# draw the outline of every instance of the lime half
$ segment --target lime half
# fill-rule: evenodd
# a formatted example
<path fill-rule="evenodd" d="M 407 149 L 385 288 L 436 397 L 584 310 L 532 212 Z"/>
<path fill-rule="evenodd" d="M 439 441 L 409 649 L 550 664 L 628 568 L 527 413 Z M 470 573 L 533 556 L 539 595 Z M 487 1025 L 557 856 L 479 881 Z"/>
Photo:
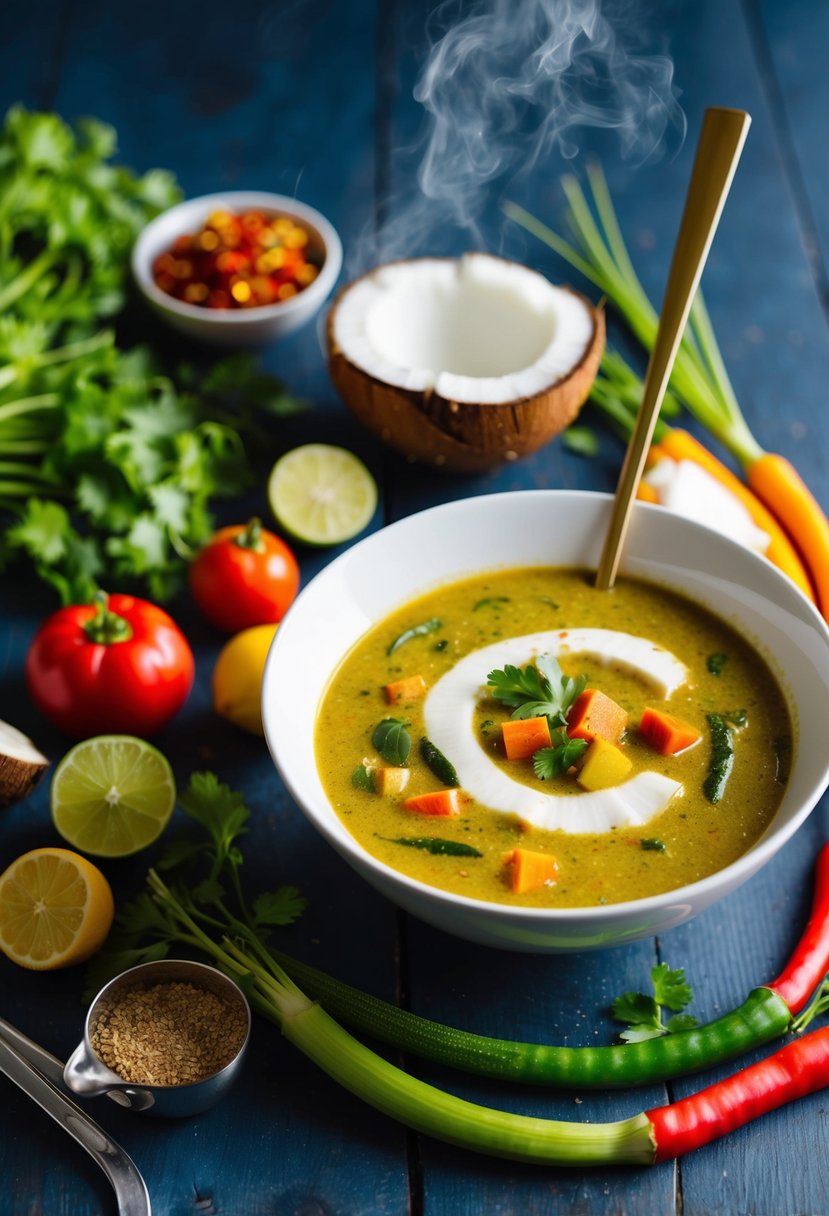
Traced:
<path fill-rule="evenodd" d="M 101 857 L 120 857 L 135 853 L 154 842 L 165 828 L 175 806 L 176 792 L 173 774 L 168 761 L 155 747 L 140 739 L 125 735 L 97 736 L 77 744 L 58 765 L 51 786 L 52 819 L 57 830 L 68 843 L 85 853 Z"/>
<path fill-rule="evenodd" d="M 278 523 L 291 537 L 308 544 L 321 546 L 338 544 L 354 537 L 369 524 L 377 504 L 377 483 L 361 460 L 343 448 L 321 444 L 308 444 L 289 451 L 276 462 L 269 479 L 268 491 L 271 508 Z"/>

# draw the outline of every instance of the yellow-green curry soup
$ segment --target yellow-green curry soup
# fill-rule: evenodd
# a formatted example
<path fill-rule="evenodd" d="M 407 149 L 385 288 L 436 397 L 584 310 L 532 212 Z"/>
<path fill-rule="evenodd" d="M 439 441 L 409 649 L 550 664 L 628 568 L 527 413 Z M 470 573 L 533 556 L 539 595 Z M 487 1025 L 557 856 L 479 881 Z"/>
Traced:
<path fill-rule="evenodd" d="M 769 826 L 782 799 L 796 739 L 784 696 L 761 654 L 728 624 L 682 595 L 637 579 L 621 577 L 612 592 L 597 592 L 585 570 L 532 568 L 493 572 L 438 587 L 396 610 L 362 636 L 341 662 L 323 693 L 315 726 L 315 750 L 319 776 L 329 802 L 349 832 L 366 851 L 395 870 L 434 887 L 481 901 L 548 909 L 598 906 L 640 899 L 685 886 L 723 869 L 747 852 Z M 626 712 L 627 726 L 615 745 L 628 767 L 618 783 L 599 790 L 584 790 L 579 773 L 586 752 L 561 772 L 539 779 L 532 759 L 508 760 L 501 731 L 515 707 L 496 698 L 487 680 L 492 669 L 533 668 L 546 653 L 556 654 L 564 679 L 581 677 Z M 700 741 L 674 754 L 660 754 L 643 736 L 639 724 L 646 707 L 666 712 L 698 732 Z M 514 849 L 552 856 L 556 875 L 527 891 L 515 891 Z M 451 786 L 451 768 L 458 770 L 457 814 L 424 814 L 406 807 L 407 800 Z M 452 768 L 427 763 L 421 741 L 439 733 L 438 752 Z M 405 769 L 405 788 L 382 793 L 384 769 Z M 403 700 L 391 703 L 385 687 L 405 679 Z M 479 794 L 492 788 L 498 808 Z M 503 801 L 509 787 L 519 807 Z"/>

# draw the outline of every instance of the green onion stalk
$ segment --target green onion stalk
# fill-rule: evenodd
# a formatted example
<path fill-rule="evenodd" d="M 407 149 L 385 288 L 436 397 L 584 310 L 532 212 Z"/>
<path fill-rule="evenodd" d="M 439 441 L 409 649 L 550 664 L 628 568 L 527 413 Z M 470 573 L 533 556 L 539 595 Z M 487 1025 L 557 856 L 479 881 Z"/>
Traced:
<path fill-rule="evenodd" d="M 823 508 L 787 458 L 764 450 L 752 434 L 742 414 L 717 342 L 703 296 L 697 293 L 669 382 L 677 399 L 709 433 L 725 447 L 739 463 L 752 496 L 772 518 L 772 532 L 782 528 L 784 542 L 774 560 L 818 606 L 825 619 L 829 620 L 829 521 Z M 573 176 L 563 178 L 573 244 L 514 204 L 507 204 L 507 215 L 544 242 L 603 292 L 645 347 L 652 351 L 658 324 L 657 315 L 636 274 L 626 249 L 604 176 L 596 165 L 588 170 L 590 202 Z M 607 351 L 590 397 L 625 435 L 629 433 L 640 399 L 638 379 L 618 355 Z"/>
<path fill-rule="evenodd" d="M 551 1165 L 650 1164 L 687 1151 L 752 1117 L 829 1083 L 829 1032 L 825 1029 L 804 1037 L 802 1053 L 790 1044 L 771 1058 L 680 1103 L 608 1124 L 572 1124 L 484 1108 L 417 1080 L 361 1044 L 326 1009 L 332 1009 L 358 1028 L 393 1045 L 469 1071 L 511 1080 L 542 1081 L 585 1087 L 641 1084 L 713 1065 L 791 1030 L 801 1031 L 829 1006 L 829 986 L 825 978 L 811 1004 L 807 996 L 827 967 L 829 952 L 829 844 L 818 857 L 812 915 L 788 963 L 774 982 L 754 990 L 740 1008 L 706 1026 L 623 1046 L 568 1048 L 504 1042 L 443 1027 L 356 991 L 267 947 L 251 925 L 233 915 L 218 896 L 213 901 L 215 915 L 167 886 L 154 870 L 146 878 L 154 900 L 164 910 L 166 938 L 203 951 L 244 988 L 254 1009 L 276 1024 L 290 1041 L 349 1091 L 412 1129 L 482 1153 Z M 715 1107 L 728 1117 L 720 1124 L 709 1115 Z M 324 1009 L 305 993 L 306 986 L 328 1006 Z M 235 879 L 235 892 L 246 917 L 241 888 Z"/>
<path fill-rule="evenodd" d="M 465 1148 L 497 1156 L 548 1165 L 651 1164 L 656 1154 L 651 1122 L 644 1112 L 618 1122 L 577 1124 L 520 1115 L 484 1107 L 445 1092 L 407 1074 L 356 1040 L 315 1002 L 308 998 L 274 959 L 266 969 L 249 942 L 238 943 L 225 937 L 220 945 L 201 928 L 153 870 L 147 880 L 156 899 L 177 922 L 182 931 L 179 939 L 204 951 L 244 989 L 254 1009 L 279 1026 L 285 1037 L 341 1085 L 369 1104 L 412 1129 Z"/>
<path fill-rule="evenodd" d="M 646 350 L 653 350 L 659 318 L 636 273 L 625 244 L 603 172 L 597 164 L 587 170 L 592 206 L 575 177 L 567 176 L 561 180 L 568 203 L 567 217 L 575 244 L 569 242 L 515 203 L 506 204 L 507 215 L 553 250 L 604 294 L 619 312 Z M 680 345 L 670 383 L 673 390 L 699 422 L 744 465 L 750 465 L 763 454 L 743 416 L 723 360 L 701 291 L 695 298 L 688 327 Z M 607 393 L 622 387 L 621 371 L 626 366 L 620 356 L 611 352 L 605 354 L 593 399 L 605 410 Z M 627 367 L 626 388 L 633 395 L 634 411 L 641 393 L 641 380 Z M 619 399 L 631 405 L 627 391 Z"/>

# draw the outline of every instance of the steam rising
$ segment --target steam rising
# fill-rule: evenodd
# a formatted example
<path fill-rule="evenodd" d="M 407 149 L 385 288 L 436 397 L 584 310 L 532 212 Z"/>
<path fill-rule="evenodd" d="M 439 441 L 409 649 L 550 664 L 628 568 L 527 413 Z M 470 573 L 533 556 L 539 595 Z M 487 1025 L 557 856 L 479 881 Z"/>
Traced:
<path fill-rule="evenodd" d="M 396 202 L 389 212 L 395 219 L 376 238 L 381 248 L 372 250 L 374 261 L 434 251 L 434 236 L 448 224 L 467 231 L 470 245 L 486 248 L 482 216 L 496 189 L 499 196 L 524 175 L 538 168 L 550 177 L 558 176 L 555 166 L 578 155 L 580 134 L 588 127 L 614 130 L 623 156 L 638 163 L 658 158 L 672 133 L 681 144 L 686 122 L 674 89 L 672 59 L 644 50 L 642 1 L 558 0 L 443 0 L 426 27 L 432 45 L 413 92 L 427 115 L 427 128 L 417 175 L 419 194 Z M 364 264 L 369 250 L 357 255 Z"/>

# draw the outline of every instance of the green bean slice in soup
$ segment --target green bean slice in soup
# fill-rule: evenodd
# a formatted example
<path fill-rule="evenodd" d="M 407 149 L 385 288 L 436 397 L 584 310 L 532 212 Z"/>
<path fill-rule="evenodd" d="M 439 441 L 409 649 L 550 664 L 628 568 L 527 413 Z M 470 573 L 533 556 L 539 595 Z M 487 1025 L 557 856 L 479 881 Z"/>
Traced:
<path fill-rule="evenodd" d="M 779 758 L 793 753 L 792 727 L 782 692 L 763 657 L 726 622 L 677 593 L 643 581 L 622 577 L 612 592 L 597 592 L 585 570 L 531 568 L 492 572 L 438 588 L 392 613 L 359 640 L 334 674 L 323 696 L 316 725 L 316 759 L 326 795 L 349 831 L 368 852 L 399 871 L 444 890 L 487 901 L 547 908 L 613 904 L 669 891 L 720 870 L 745 853 L 769 825 L 782 798 L 788 767 Z"/>

